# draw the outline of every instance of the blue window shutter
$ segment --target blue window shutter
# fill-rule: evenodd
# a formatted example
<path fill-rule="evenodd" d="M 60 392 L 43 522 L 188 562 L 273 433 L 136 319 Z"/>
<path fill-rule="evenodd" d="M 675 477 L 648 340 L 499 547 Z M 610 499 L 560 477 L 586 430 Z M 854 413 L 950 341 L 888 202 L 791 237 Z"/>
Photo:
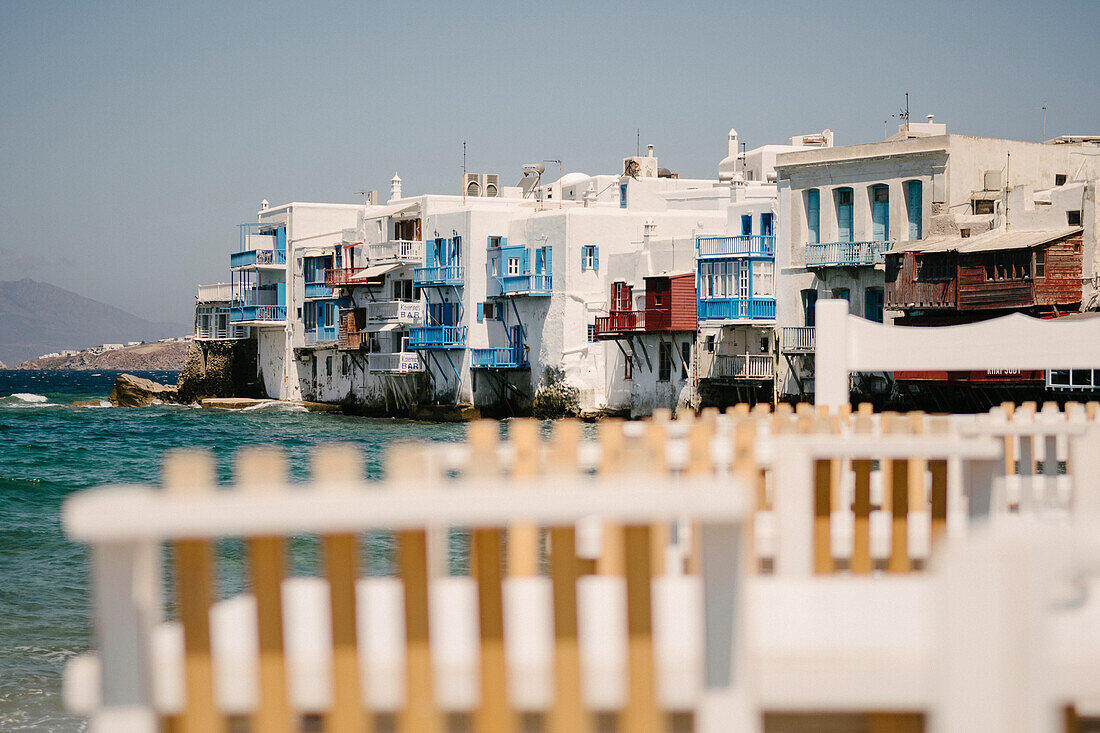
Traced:
<path fill-rule="evenodd" d="M 620 208 L 627 208 L 627 184 L 620 184 Z"/>
<path fill-rule="evenodd" d="M 530 266 L 530 249 L 524 249 L 523 251 L 522 274 L 530 274 L 531 271 Z"/>
<path fill-rule="evenodd" d="M 432 267 L 436 266 L 435 248 L 431 241 L 426 241 L 426 267 Z"/>
<path fill-rule="evenodd" d="M 586 271 L 587 267 L 586 266 L 587 258 L 588 246 L 582 246 L 581 251 L 582 262 L 581 263 L 581 272 Z"/>
<path fill-rule="evenodd" d="M 922 238 L 922 182 L 918 180 L 913 180 L 908 183 L 908 202 L 909 236 L 909 240 L 918 240 Z"/>
<path fill-rule="evenodd" d="M 552 274 L 552 247 L 548 246 L 543 248 L 544 254 L 544 271 L 548 274 Z"/>
<path fill-rule="evenodd" d="M 285 227 L 278 227 L 276 230 L 276 247 L 277 249 L 285 252 L 286 248 L 286 231 Z"/>
<path fill-rule="evenodd" d="M 476 312 L 477 322 L 483 322 L 484 318 L 484 302 L 478 302 L 476 306 L 477 314 Z"/>
<path fill-rule="evenodd" d="M 815 244 L 819 242 L 820 232 L 820 195 L 818 189 L 811 189 L 807 194 L 807 198 L 806 202 L 807 208 L 808 243 Z"/>
<path fill-rule="evenodd" d="M 544 252 L 542 248 L 538 248 L 535 253 L 536 254 L 535 263 L 535 274 L 542 274 L 544 269 Z"/>
<path fill-rule="evenodd" d="M 596 246 L 592 246 L 593 254 L 594 270 L 599 271 L 599 248 Z"/>
<path fill-rule="evenodd" d="M 504 247 L 508 246 L 508 241 L 507 237 L 501 237 L 500 246 Z"/>

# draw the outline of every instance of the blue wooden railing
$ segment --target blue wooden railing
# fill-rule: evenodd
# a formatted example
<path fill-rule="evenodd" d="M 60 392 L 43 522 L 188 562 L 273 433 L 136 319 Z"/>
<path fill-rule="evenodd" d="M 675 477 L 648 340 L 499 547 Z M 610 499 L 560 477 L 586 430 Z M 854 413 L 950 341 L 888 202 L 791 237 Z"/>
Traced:
<path fill-rule="evenodd" d="M 529 366 L 525 347 L 521 346 L 482 348 L 471 348 L 471 368 L 503 369 L 508 368 L 524 368 Z"/>
<path fill-rule="evenodd" d="M 552 276 L 548 274 L 526 274 L 522 275 L 507 275 L 499 277 L 501 295 L 529 294 L 533 296 L 550 295 L 552 291 Z"/>
<path fill-rule="evenodd" d="M 309 282 L 305 283 L 305 298 L 324 298 L 333 297 L 332 289 L 323 281 L 321 282 Z"/>
<path fill-rule="evenodd" d="M 772 298 L 707 298 L 698 300 L 697 307 L 697 319 L 701 321 L 724 320 L 759 320 L 766 321 L 775 319 L 776 309 L 776 300 Z"/>
<path fill-rule="evenodd" d="M 285 305 L 240 305 L 231 307 L 230 314 L 230 322 L 261 321 L 285 321 L 287 310 Z"/>
<path fill-rule="evenodd" d="M 304 331 L 304 339 L 306 344 L 310 345 L 322 342 L 334 341 L 338 341 L 338 331 L 335 324 L 331 326 L 326 326 Z"/>
<path fill-rule="evenodd" d="M 859 242 L 839 242 L 806 244 L 806 267 L 853 266 L 869 266 L 884 262 L 883 254 L 891 248 L 893 241 L 861 241 Z"/>
<path fill-rule="evenodd" d="M 714 257 L 746 256 L 759 257 L 774 257 L 775 247 L 775 235 L 743 235 L 735 236 L 697 237 L 697 250 L 699 258 Z"/>
<path fill-rule="evenodd" d="M 260 249 L 258 250 L 249 250 L 231 253 L 231 268 L 259 265 L 286 265 L 286 251 L 277 249 Z"/>
<path fill-rule="evenodd" d="M 412 349 L 429 349 L 434 348 L 441 349 L 466 348 L 467 326 L 418 326 L 408 329 L 408 347 Z"/>
<path fill-rule="evenodd" d="M 464 267 L 453 265 L 443 266 L 419 267 L 414 269 L 414 285 L 421 286 L 462 285 L 464 281 Z"/>

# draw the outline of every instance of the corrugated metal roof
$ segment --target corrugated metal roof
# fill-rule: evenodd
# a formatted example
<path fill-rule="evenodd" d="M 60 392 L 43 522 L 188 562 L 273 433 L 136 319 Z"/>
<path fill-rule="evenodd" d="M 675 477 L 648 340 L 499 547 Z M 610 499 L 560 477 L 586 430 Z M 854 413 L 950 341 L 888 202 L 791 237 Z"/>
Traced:
<path fill-rule="evenodd" d="M 1024 249 L 1038 246 L 1082 232 L 1082 227 L 1067 227 L 1062 229 L 1052 230 L 1026 231 L 998 229 L 966 238 L 956 237 L 929 239 L 902 243 L 890 250 L 888 254 L 904 252 L 928 253 L 953 251 L 968 253 Z"/>

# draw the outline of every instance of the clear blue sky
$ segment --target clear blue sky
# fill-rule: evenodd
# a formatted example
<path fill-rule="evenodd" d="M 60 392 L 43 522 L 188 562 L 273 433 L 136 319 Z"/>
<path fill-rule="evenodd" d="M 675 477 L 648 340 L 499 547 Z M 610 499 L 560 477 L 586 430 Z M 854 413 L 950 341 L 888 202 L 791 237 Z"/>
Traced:
<path fill-rule="evenodd" d="M 840 144 L 882 139 L 883 123 L 909 96 L 914 120 L 934 112 L 950 132 L 1038 140 L 1042 132 L 1042 102 L 1048 105 L 1047 135 L 1100 133 L 1099 2 L 740 2 L 533 2 L 265 3 L 248 4 L 71 2 L 5 0 L 0 8 L 0 221 L 0 281 L 32 276 L 154 319 L 190 323 L 195 283 L 225 281 L 237 223 L 252 219 L 260 199 L 355 202 L 357 189 L 378 188 L 385 195 L 394 170 L 400 171 L 407 193 L 459 191 L 462 140 L 468 141 L 470 171 L 499 172 L 509 184 L 525 161 L 562 158 L 568 171 L 612 172 L 634 148 L 636 127 L 668 168 L 687 176 L 713 177 L 731 125 L 750 147 L 829 127 Z"/>

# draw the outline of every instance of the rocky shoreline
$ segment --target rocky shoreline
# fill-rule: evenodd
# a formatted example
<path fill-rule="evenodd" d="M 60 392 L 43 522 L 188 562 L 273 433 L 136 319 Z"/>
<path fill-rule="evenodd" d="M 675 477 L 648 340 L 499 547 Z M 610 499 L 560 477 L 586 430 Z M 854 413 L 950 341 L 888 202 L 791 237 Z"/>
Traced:
<path fill-rule="evenodd" d="M 63 356 L 44 357 L 28 360 L 18 365 L 13 369 L 26 370 L 84 370 L 107 371 L 181 371 L 186 363 L 191 342 L 179 341 L 149 343 L 103 351 L 84 350 L 71 355 Z"/>

